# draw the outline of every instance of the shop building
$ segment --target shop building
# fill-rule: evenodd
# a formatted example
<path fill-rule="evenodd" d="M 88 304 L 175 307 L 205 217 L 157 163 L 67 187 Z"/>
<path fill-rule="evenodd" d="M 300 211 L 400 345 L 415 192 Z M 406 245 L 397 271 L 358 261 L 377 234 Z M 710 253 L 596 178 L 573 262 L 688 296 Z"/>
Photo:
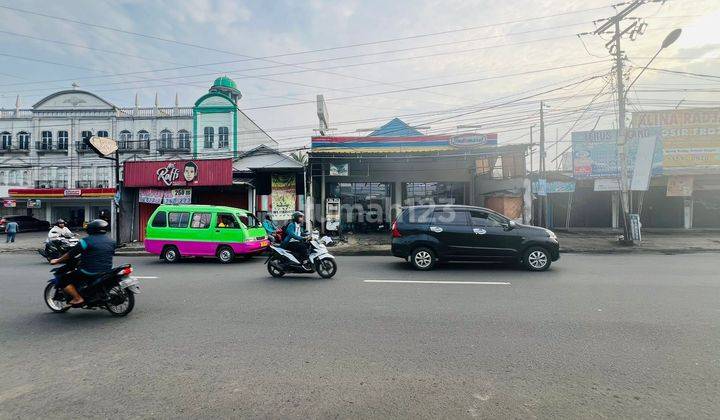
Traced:
<path fill-rule="evenodd" d="M 55 213 L 74 220 L 91 218 L 100 203 L 92 204 L 90 209 L 86 208 L 87 200 L 72 199 L 77 190 L 114 188 L 116 184 L 112 162 L 100 158 L 83 143 L 83 139 L 91 136 L 110 137 L 117 140 L 121 161 L 135 160 L 210 159 L 237 157 L 261 145 L 271 149 L 277 149 L 277 142 L 240 110 L 238 103 L 242 96 L 234 81 L 227 77 L 218 77 L 207 92 L 191 106 L 181 106 L 177 94 L 173 106 L 161 106 L 157 97 L 153 106 L 141 107 L 136 95 L 134 107 L 120 107 L 89 91 L 73 89 L 56 92 L 42 99 L 29 108 L 22 108 L 19 96 L 13 109 L 0 109 L 0 187 L 19 188 L 37 191 L 31 193 L 38 197 L 49 196 L 56 201 L 62 194 L 63 202 L 49 202 L 44 212 L 31 209 L 36 217 L 55 219 Z M 24 201 L 15 200 L 16 207 L 0 207 L 0 216 L 23 211 Z M 6 193 L 2 198 L 6 200 L 14 199 Z"/>
<path fill-rule="evenodd" d="M 100 218 L 106 220 L 114 226 L 115 220 L 113 210 L 116 193 L 115 188 L 80 188 L 74 189 L 52 188 L 9 188 L 8 193 L 9 198 L 3 200 L 3 205 L 9 214 L 24 214 L 50 221 L 54 221 L 61 218 L 65 220 L 70 227 L 79 228 L 91 220 Z"/>
<path fill-rule="evenodd" d="M 359 137 L 313 137 L 310 158 L 310 171 L 314 208 L 314 221 L 328 231 L 369 232 L 388 229 L 399 208 L 403 206 L 425 204 L 460 204 L 486 206 L 502 212 L 514 219 L 525 220 L 529 213 L 529 196 L 524 193 L 529 187 L 525 169 L 526 145 L 498 146 L 496 133 L 470 133 L 447 135 L 424 135 L 397 118 L 367 136 Z"/>

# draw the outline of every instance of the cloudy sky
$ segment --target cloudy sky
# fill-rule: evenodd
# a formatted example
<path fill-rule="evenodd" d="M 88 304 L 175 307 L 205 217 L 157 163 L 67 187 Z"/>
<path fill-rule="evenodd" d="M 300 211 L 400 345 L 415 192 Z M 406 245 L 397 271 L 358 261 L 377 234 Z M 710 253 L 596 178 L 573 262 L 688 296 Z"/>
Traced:
<path fill-rule="evenodd" d="M 236 80 L 243 95 L 240 106 L 287 149 L 306 145 L 317 124 L 315 94 L 325 95 L 335 133 L 354 135 L 398 116 L 430 133 L 466 131 L 463 125 L 483 125 L 479 131 L 497 131 L 501 143 L 528 142 L 530 127 L 537 124 L 539 100 L 547 101 L 548 136 L 562 151 L 570 137 L 563 137 L 566 131 L 613 127 L 615 116 L 612 84 L 607 77 L 613 66 L 601 36 L 576 34 L 594 31 L 598 20 L 612 15 L 619 0 L 490 0 L 300 1 L 178 0 L 170 1 L 110 0 L 0 1 L 0 68 L 0 107 L 13 108 L 17 94 L 24 108 L 55 91 L 68 88 L 74 82 L 119 106 L 132 106 L 137 93 L 143 106 L 151 106 L 157 91 L 161 105 L 172 106 L 178 93 L 181 105 L 190 105 L 205 92 L 215 77 L 226 74 Z M 651 67 L 720 76 L 720 3 L 716 0 L 669 0 L 664 4 L 645 4 L 630 16 L 644 19 L 648 29 L 634 41 L 624 40 L 630 81 L 655 52 L 667 33 L 676 28 L 684 29 L 680 40 L 662 53 Z M 716 106 L 720 79 L 649 71 L 645 73 L 629 95 L 630 111 L 679 107 Z"/>

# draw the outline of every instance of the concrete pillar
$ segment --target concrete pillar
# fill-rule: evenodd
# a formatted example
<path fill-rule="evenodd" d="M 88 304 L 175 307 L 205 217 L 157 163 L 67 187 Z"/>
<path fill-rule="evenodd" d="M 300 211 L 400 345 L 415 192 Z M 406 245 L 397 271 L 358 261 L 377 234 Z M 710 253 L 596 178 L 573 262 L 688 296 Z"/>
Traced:
<path fill-rule="evenodd" d="M 117 208 L 116 203 L 114 198 L 112 199 L 111 200 L 111 207 L 110 211 L 111 217 L 110 226 L 113 233 L 113 237 L 115 238 L 119 238 L 119 237 L 116 232 L 118 232 L 117 229 L 119 228 L 117 224 Z"/>
<path fill-rule="evenodd" d="M 91 217 L 91 207 L 90 203 L 86 203 L 85 205 L 84 203 L 84 220 L 85 222 L 89 222 L 92 220 Z"/>
<path fill-rule="evenodd" d="M 326 196 L 325 173 L 325 166 L 323 162 L 320 165 L 321 172 L 320 183 L 320 219 L 319 221 L 321 225 L 320 230 L 324 235 L 325 231 L 326 206 Z"/>
<path fill-rule="evenodd" d="M 615 229 L 619 228 L 619 211 L 620 207 L 619 198 L 619 192 L 612 192 L 611 195 L 612 220 L 612 228 Z"/>
<path fill-rule="evenodd" d="M 52 205 L 48 203 L 46 205 L 44 201 L 43 204 L 43 205 L 45 209 L 45 220 L 50 221 L 48 222 L 53 223 L 52 216 Z"/>
<path fill-rule="evenodd" d="M 693 219 L 694 201 L 692 197 L 686 197 L 684 201 L 684 229 L 691 229 L 693 225 Z"/>
<path fill-rule="evenodd" d="M 403 205 L 402 200 L 403 191 L 402 190 L 402 182 L 398 181 L 397 180 L 394 184 L 394 192 L 395 196 L 393 204 L 396 210 L 395 211 L 393 215 L 392 213 L 392 218 L 393 220 L 398 217 L 399 208 Z"/>

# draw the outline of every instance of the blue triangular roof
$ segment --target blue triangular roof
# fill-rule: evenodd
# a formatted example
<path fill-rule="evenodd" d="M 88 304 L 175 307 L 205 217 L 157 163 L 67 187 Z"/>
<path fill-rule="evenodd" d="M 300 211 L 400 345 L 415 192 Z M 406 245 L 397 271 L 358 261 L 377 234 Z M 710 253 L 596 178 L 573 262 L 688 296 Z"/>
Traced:
<path fill-rule="evenodd" d="M 398 118 L 395 118 L 390 121 L 376 130 L 370 133 L 369 136 L 380 136 L 399 137 L 403 137 L 422 136 L 423 134 L 417 130 L 411 127 L 404 122 Z"/>

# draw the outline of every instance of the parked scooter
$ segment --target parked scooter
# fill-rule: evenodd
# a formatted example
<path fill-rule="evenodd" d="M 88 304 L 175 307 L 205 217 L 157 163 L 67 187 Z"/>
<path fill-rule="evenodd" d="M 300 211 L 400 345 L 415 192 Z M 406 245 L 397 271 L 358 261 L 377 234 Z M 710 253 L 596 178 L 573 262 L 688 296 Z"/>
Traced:
<path fill-rule="evenodd" d="M 90 309 L 103 308 L 115 316 L 125 316 L 133 310 L 135 301 L 134 295 L 140 293 L 139 280 L 131 275 L 133 270 L 131 265 L 128 264 L 113 268 L 110 272 L 99 274 L 77 290 L 85 301 L 81 309 Z M 59 313 L 67 311 L 70 307 L 66 305 L 72 299 L 58 286 L 60 279 L 64 276 L 72 276 L 77 268 L 80 258 L 74 258 L 62 266 L 52 269 L 53 277 L 48 283 L 44 291 L 44 299 L 47 305 L 53 312 Z"/>
<path fill-rule="evenodd" d="M 326 245 L 332 242 L 331 238 L 327 236 L 321 237 L 314 231 L 309 242 L 310 246 L 309 251 L 309 265 L 304 265 L 298 260 L 294 254 L 276 244 L 270 246 L 270 254 L 266 262 L 269 274 L 278 278 L 283 276 L 287 273 L 311 273 L 316 272 L 323 278 L 331 278 L 337 273 L 337 264 L 334 256 L 328 252 Z"/>

